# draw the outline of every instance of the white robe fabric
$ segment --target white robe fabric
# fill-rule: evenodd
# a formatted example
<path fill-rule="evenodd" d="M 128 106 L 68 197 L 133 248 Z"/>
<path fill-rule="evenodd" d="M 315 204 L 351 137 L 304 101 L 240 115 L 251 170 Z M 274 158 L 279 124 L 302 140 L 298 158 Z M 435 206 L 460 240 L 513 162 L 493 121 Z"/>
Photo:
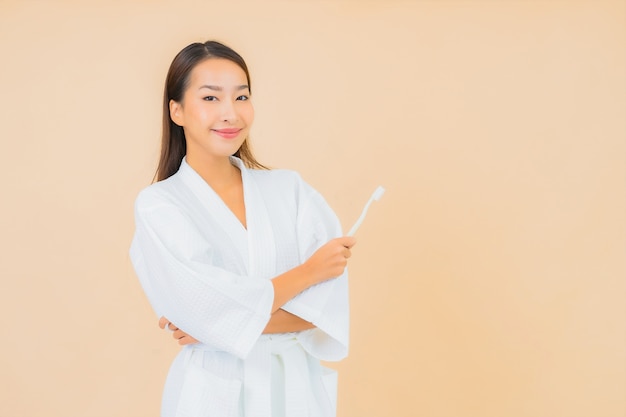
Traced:
<path fill-rule="evenodd" d="M 302 332 L 276 335 L 261 335 L 269 319 L 273 300 L 273 288 L 270 279 L 304 262 L 322 245 L 341 234 L 339 221 L 322 196 L 291 170 L 248 170 L 238 158 L 231 157 L 231 162 L 242 171 L 247 230 L 209 185 L 183 160 L 176 174 L 141 191 L 135 203 L 136 232 L 131 247 L 131 259 L 142 286 L 157 316 L 164 316 L 202 343 L 183 348 L 172 364 L 163 395 L 162 417 L 305 417 L 330 417 L 335 415 L 336 393 L 336 374 L 320 365 L 319 360 L 336 361 L 347 356 L 349 320 L 347 270 L 342 276 L 307 289 L 281 308 L 317 325 L 315 329 Z"/>

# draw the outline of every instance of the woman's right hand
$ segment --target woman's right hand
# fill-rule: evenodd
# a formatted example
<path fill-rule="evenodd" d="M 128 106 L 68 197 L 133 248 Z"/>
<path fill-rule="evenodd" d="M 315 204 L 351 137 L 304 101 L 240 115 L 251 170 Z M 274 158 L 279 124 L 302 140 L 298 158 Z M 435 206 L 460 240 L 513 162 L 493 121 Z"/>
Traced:
<path fill-rule="evenodd" d="M 271 312 L 274 313 L 286 303 L 303 291 L 312 286 L 340 276 L 344 271 L 347 264 L 347 260 L 351 255 L 351 249 L 356 243 L 356 239 L 352 237 L 342 237 L 331 240 L 321 247 L 306 261 L 302 264 L 272 279 L 271 281 L 274 288 L 274 299 Z"/>
<path fill-rule="evenodd" d="M 167 318 L 162 316 L 159 320 L 158 324 L 160 328 L 168 330 L 172 333 L 172 337 L 177 340 L 179 345 L 185 345 L 199 343 L 199 341 L 188 334 L 181 330 L 167 319 Z"/>
<path fill-rule="evenodd" d="M 351 249 L 356 243 L 356 239 L 353 237 L 346 236 L 333 239 L 328 242 L 317 250 L 303 265 L 306 269 L 315 283 L 320 283 L 340 276 L 344 271 L 347 264 L 347 260 L 351 255 Z"/>

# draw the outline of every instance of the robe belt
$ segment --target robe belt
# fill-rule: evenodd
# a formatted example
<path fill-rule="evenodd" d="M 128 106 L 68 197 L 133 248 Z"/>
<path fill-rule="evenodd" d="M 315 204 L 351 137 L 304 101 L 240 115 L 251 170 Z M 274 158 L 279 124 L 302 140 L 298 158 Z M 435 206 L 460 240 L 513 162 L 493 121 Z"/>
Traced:
<path fill-rule="evenodd" d="M 307 355 L 297 340 L 295 333 L 286 333 L 283 334 L 262 335 L 256 343 L 248 356 L 244 361 L 244 378 L 243 382 L 244 408 L 246 416 L 265 417 L 272 417 L 272 395 L 271 391 L 272 381 L 272 356 L 277 356 L 282 361 L 284 372 L 284 395 L 279 395 L 285 399 L 285 416 L 290 417 L 309 417 L 310 376 L 306 378 L 302 376 L 308 374 L 308 366 Z M 189 350 L 204 351 L 213 351 L 209 346 L 200 345 Z"/>

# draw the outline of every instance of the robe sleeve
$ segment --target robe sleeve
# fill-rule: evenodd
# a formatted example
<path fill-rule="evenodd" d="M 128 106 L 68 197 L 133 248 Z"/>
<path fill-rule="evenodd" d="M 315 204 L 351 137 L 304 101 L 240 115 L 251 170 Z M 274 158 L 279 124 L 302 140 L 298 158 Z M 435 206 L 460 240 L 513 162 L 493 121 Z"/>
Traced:
<path fill-rule="evenodd" d="M 211 246 L 184 212 L 171 203 L 160 201 L 144 191 L 138 196 L 135 207 L 136 229 L 130 252 L 134 267 L 146 294 L 157 315 L 166 317 L 180 328 L 203 343 L 241 358 L 245 358 L 264 329 L 270 317 L 274 294 L 270 280 L 238 275 L 215 266 L 212 262 L 213 254 Z"/>
<path fill-rule="evenodd" d="M 312 355 L 322 360 L 331 361 L 338 361 L 347 356 L 349 341 L 349 311 L 348 288 L 348 275 L 347 268 L 341 276 L 309 288 L 287 303 L 281 308 L 314 324 L 316 328 L 307 332 L 303 332 L 299 338 L 302 345 Z M 341 226 L 337 217 L 321 195 L 307 184 L 302 182 L 297 224 L 300 262 L 304 262 L 320 247 L 332 239 L 342 235 Z"/>

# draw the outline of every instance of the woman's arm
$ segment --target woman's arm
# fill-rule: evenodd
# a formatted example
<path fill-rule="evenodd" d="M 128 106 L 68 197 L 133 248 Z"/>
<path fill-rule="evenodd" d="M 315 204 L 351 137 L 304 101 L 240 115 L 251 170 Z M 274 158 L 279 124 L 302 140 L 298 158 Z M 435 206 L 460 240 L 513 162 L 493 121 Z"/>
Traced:
<path fill-rule="evenodd" d="M 274 290 L 274 299 L 271 317 L 262 333 L 282 333 L 313 329 L 315 325 L 293 314 L 281 309 L 284 304 L 304 290 L 311 286 L 342 274 L 347 264 L 347 260 L 351 255 L 351 249 L 357 241 L 352 237 L 342 237 L 331 240 L 320 248 L 304 263 L 272 279 Z M 162 329 L 167 328 L 173 332 L 172 336 L 182 345 L 197 343 L 199 341 L 178 328 L 175 324 L 170 322 L 167 318 L 161 317 L 158 324 Z"/>
<path fill-rule="evenodd" d="M 272 313 L 278 311 L 283 305 L 306 289 L 312 286 L 337 277 L 341 275 L 346 267 L 348 258 L 351 256 L 351 249 L 356 243 L 355 237 L 347 237 L 336 238 L 331 240 L 321 247 L 308 259 L 302 264 L 276 277 L 271 280 L 274 291 L 274 298 L 272 308 Z"/>
<path fill-rule="evenodd" d="M 269 334 L 295 332 L 312 329 L 316 327 L 315 325 L 299 317 L 284 310 L 280 309 L 272 314 L 271 318 L 263 332 L 265 334 Z M 168 328 L 172 333 L 172 337 L 177 340 L 180 345 L 185 345 L 198 343 L 199 341 L 178 328 L 165 317 L 161 317 L 159 321 L 159 327 L 162 329 Z"/>
<path fill-rule="evenodd" d="M 282 333 L 295 332 L 312 329 L 316 327 L 315 325 L 303 319 L 298 316 L 281 309 L 280 309 L 273 313 L 268 323 L 263 332 L 265 334 Z"/>

